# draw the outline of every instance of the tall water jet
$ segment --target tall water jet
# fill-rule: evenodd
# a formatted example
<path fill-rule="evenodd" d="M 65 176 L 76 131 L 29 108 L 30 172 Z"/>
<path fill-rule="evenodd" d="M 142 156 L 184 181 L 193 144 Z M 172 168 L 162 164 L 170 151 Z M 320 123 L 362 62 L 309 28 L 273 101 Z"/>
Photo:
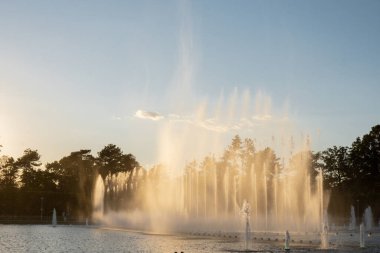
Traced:
<path fill-rule="evenodd" d="M 234 214 L 236 215 L 238 211 L 238 181 L 239 177 L 237 176 L 235 176 L 234 179 L 234 206 Z"/>
<path fill-rule="evenodd" d="M 218 195 L 217 178 L 217 174 L 216 167 L 215 165 L 213 169 L 214 177 L 214 203 L 215 213 L 215 217 L 219 216 L 218 215 Z"/>
<path fill-rule="evenodd" d="M 196 216 L 199 217 L 199 173 L 200 172 L 196 171 Z"/>
<path fill-rule="evenodd" d="M 350 219 L 349 230 L 355 230 L 356 226 L 356 219 L 354 207 L 351 205 Z"/>
<path fill-rule="evenodd" d="M 365 238 L 364 234 L 365 232 L 365 228 L 363 223 L 361 223 L 360 226 L 359 236 L 360 240 L 360 248 L 364 248 L 365 246 Z"/>
<path fill-rule="evenodd" d="M 237 213 L 237 192 L 236 181 L 240 187 L 244 181 L 246 188 L 244 194 L 240 189 L 239 194 L 240 205 L 242 199 L 252 200 L 251 204 L 255 209 L 255 226 L 260 225 L 262 229 L 285 229 L 294 229 L 303 217 L 298 209 L 302 206 L 311 206 L 310 210 L 304 211 L 314 230 L 321 223 L 322 219 L 318 212 L 318 196 L 323 190 L 312 192 L 312 198 L 305 203 L 300 203 L 305 191 L 299 182 L 303 182 L 305 173 L 289 174 L 283 173 L 283 168 L 279 168 L 278 174 L 285 175 L 273 184 L 271 162 L 265 154 L 261 159 L 255 160 L 256 151 L 252 151 L 253 155 L 247 161 L 230 164 L 225 167 L 218 165 L 218 170 L 215 174 L 215 186 L 214 196 L 210 187 L 206 189 L 198 180 L 199 171 L 191 170 L 183 173 L 183 186 L 179 186 L 174 182 L 170 188 L 157 172 L 147 173 L 139 188 L 128 188 L 125 193 L 115 190 L 114 182 L 106 182 L 109 193 L 116 197 L 112 201 L 129 202 L 118 204 L 126 209 L 118 208 L 128 213 L 137 212 L 145 219 L 160 223 L 165 217 L 170 222 L 176 223 L 176 227 L 186 227 L 189 222 L 192 229 L 194 222 L 202 220 L 206 229 L 210 227 L 208 222 L 218 222 L 220 227 L 227 229 L 232 229 L 227 222 L 236 219 Z M 168 164 L 168 170 L 180 172 L 183 162 L 187 159 L 186 154 L 197 158 L 197 153 L 208 152 L 214 146 L 220 147 L 222 134 L 237 129 L 255 130 L 255 136 L 263 136 L 268 132 L 275 132 L 272 128 L 281 125 L 281 138 L 288 138 L 287 131 L 288 120 L 282 125 L 271 111 L 271 98 L 260 92 L 253 102 L 249 100 L 249 91 L 244 100 L 244 108 L 238 108 L 242 100 L 238 97 L 237 90 L 232 95 L 227 107 L 223 105 L 223 99 L 217 106 L 215 115 L 206 115 L 215 108 L 207 108 L 207 103 L 203 104 L 194 112 L 189 108 L 186 98 L 191 97 L 192 63 L 192 58 L 194 46 L 191 34 L 186 33 L 186 28 L 183 35 L 189 35 L 181 39 L 181 61 L 179 67 L 178 79 L 174 82 L 176 84 L 167 100 L 172 101 L 173 111 L 161 123 L 162 127 L 159 136 L 157 154 L 159 163 Z M 103 182 L 98 182 L 94 199 L 94 217 L 103 217 L 104 207 L 97 199 L 104 200 L 104 189 Z M 243 165 L 256 164 L 256 168 L 251 169 L 251 188 L 240 172 L 235 181 L 236 171 L 247 170 Z M 176 208 L 180 202 L 170 190 L 183 188 L 183 210 Z M 211 212 L 211 198 L 214 197 L 215 208 L 215 212 Z M 268 173 L 264 173 L 264 184 L 262 163 L 268 166 Z M 203 136 L 215 136 L 214 144 Z M 275 197 L 274 203 L 276 212 L 273 212 L 273 186 Z M 165 212 L 168 210 L 182 210 L 177 213 Z M 302 172 L 307 170 L 307 166 L 298 168 Z M 296 150 L 292 139 L 291 151 Z M 256 223 L 264 220 L 265 214 L 265 225 Z M 265 129 L 259 129 L 258 125 L 263 125 Z M 200 206 L 204 197 L 204 208 Z M 248 108 L 253 108 L 254 112 L 250 112 Z M 267 221 L 278 221 L 273 224 Z M 242 112 L 242 116 L 235 113 Z M 203 212 L 207 219 L 202 216 Z M 211 152 L 218 150 L 214 148 Z"/>
<path fill-rule="evenodd" d="M 274 201 L 275 217 L 275 224 L 279 223 L 278 222 L 278 202 L 277 197 L 278 199 L 277 195 L 278 183 L 278 166 L 275 166 L 274 184 Z"/>
<path fill-rule="evenodd" d="M 138 214 L 142 223 L 144 219 L 152 223 L 156 223 L 152 229 L 164 225 L 168 221 L 172 227 L 184 229 L 200 223 L 206 230 L 209 223 L 215 225 L 220 229 L 232 230 L 237 228 L 231 226 L 239 213 L 239 202 L 243 199 L 249 199 L 254 201 L 255 215 L 255 228 L 266 230 L 277 230 L 281 228 L 315 230 L 327 221 L 323 204 L 323 183 L 321 173 L 315 178 L 315 182 L 318 187 L 312 191 L 308 183 L 312 184 L 309 174 L 288 169 L 266 166 L 248 167 L 252 170 L 241 173 L 232 167 L 218 170 L 220 165 L 215 166 L 215 171 L 195 165 L 188 166 L 184 174 L 172 179 L 165 176 L 160 169 L 153 168 L 145 173 L 126 172 L 107 176 L 104 181 L 100 175 L 96 182 L 93 203 L 93 220 L 102 221 L 105 210 L 113 215 L 120 210 Z M 156 210 L 165 210 L 158 215 Z M 211 207 L 211 203 L 215 204 L 215 207 Z M 169 217 L 178 217 L 173 220 Z M 135 200 L 128 203 L 129 199 Z M 220 216 L 219 212 L 225 214 Z"/>
<path fill-rule="evenodd" d="M 287 178 L 285 178 L 284 187 L 285 188 L 283 194 L 284 192 L 284 206 L 285 214 L 291 214 L 290 203 L 289 185 L 289 179 Z"/>
<path fill-rule="evenodd" d="M 248 245 L 250 238 L 251 229 L 250 224 L 250 207 L 249 203 L 245 200 L 244 200 L 242 208 L 243 218 L 244 216 L 245 230 L 245 249 L 248 250 Z"/>
<path fill-rule="evenodd" d="M 290 251 L 289 242 L 290 244 L 290 235 L 288 231 L 289 230 L 286 230 L 285 237 L 285 245 L 284 247 L 285 251 Z"/>
<path fill-rule="evenodd" d="M 227 170 L 224 176 L 224 186 L 225 202 L 225 215 L 228 216 L 229 210 L 229 196 L 230 192 L 229 190 L 230 186 L 229 181 L 230 180 L 229 175 L 229 168 L 227 168 Z"/>
<path fill-rule="evenodd" d="M 268 197 L 267 184 L 266 167 L 264 163 L 264 179 L 263 177 L 264 183 L 264 192 L 265 208 L 265 228 L 267 231 L 268 227 Z"/>
<path fill-rule="evenodd" d="M 367 231 L 372 230 L 373 224 L 373 217 L 372 210 L 370 206 L 369 206 L 365 209 L 363 217 L 365 228 Z"/>
<path fill-rule="evenodd" d="M 54 207 L 52 217 L 52 225 L 54 228 L 57 224 L 57 221 L 56 210 Z"/>
<path fill-rule="evenodd" d="M 139 229 L 186 231 L 209 229 L 236 231 L 240 208 L 244 199 L 249 201 L 255 213 L 252 219 L 255 229 L 273 231 L 283 230 L 312 231 L 324 232 L 320 225 L 326 223 L 324 216 L 326 203 L 324 201 L 322 172 L 320 171 L 317 177 L 312 177 L 309 164 L 311 158 L 308 151 L 301 151 L 289 159 L 289 164 L 278 164 L 276 154 L 269 148 L 248 153 L 245 146 L 233 150 L 230 145 L 220 162 L 214 160 L 202 163 L 192 162 L 186 165 L 182 174 L 180 168 L 174 177 L 167 177 L 168 171 L 165 166 L 155 166 L 146 170 L 142 169 L 143 173 L 134 170 L 127 172 L 119 172 L 104 178 L 98 177 L 95 187 L 93 203 L 94 207 L 93 220 L 112 222 L 125 220 L 124 225 Z M 118 218 L 110 219 L 102 215 L 111 215 Z"/>
<path fill-rule="evenodd" d="M 321 233 L 321 248 L 323 249 L 327 249 L 329 246 L 328 229 L 328 226 L 329 225 L 325 224 L 323 225 L 323 229 Z"/>
<path fill-rule="evenodd" d="M 204 197 L 203 195 L 204 199 L 204 217 L 207 218 L 207 171 L 204 171 Z"/>
<path fill-rule="evenodd" d="M 252 192 L 253 192 L 252 197 L 254 205 L 255 220 L 255 224 L 257 227 L 258 217 L 258 208 L 257 185 L 257 178 L 254 166 L 252 163 L 251 170 L 251 178 Z"/>
<path fill-rule="evenodd" d="M 104 202 L 105 186 L 102 178 L 101 175 L 99 175 L 96 181 L 94 190 L 93 201 L 93 215 L 92 217 L 94 221 L 99 222 L 103 220 L 104 210 Z"/>
<path fill-rule="evenodd" d="M 309 209 L 312 208 L 309 204 L 311 201 L 311 187 L 310 174 L 309 176 L 307 172 L 305 176 L 306 177 L 305 184 L 305 186 L 304 186 L 306 190 L 304 198 L 305 199 L 304 208 L 305 212 L 304 210 L 304 229 L 306 230 L 308 229 L 307 225 L 308 226 L 309 219 L 308 214 Z"/>
<path fill-rule="evenodd" d="M 322 170 L 319 170 L 318 181 L 319 198 L 320 208 L 320 216 L 321 232 L 325 231 L 324 230 L 324 226 L 326 225 L 325 219 L 324 221 L 325 216 L 324 207 L 324 202 L 323 185 L 323 177 Z"/>

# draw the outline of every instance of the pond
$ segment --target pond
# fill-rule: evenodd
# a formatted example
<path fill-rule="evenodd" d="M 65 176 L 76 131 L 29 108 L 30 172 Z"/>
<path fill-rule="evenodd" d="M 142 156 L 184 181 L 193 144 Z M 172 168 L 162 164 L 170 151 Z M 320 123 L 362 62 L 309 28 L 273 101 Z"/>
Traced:
<path fill-rule="evenodd" d="M 182 234 L 156 234 L 123 229 L 89 226 L 79 226 L 61 225 L 54 227 L 50 225 L 0 225 L 0 252 L 63 252 L 109 252 L 142 253 L 157 253 L 164 252 L 168 253 L 181 252 L 185 253 L 236 252 L 240 252 L 244 250 L 245 245 L 244 241 L 239 234 L 235 233 L 223 234 L 206 234 L 202 233 Z M 255 233 L 250 242 L 249 248 L 255 251 L 264 252 L 283 252 L 282 234 L 261 234 Z M 313 235 L 311 238 L 313 243 L 309 245 L 295 243 L 302 238 L 305 243 L 306 236 L 298 237 L 294 236 L 295 241 L 292 245 L 292 252 L 320 252 L 318 244 Z M 360 252 L 380 252 L 378 234 L 371 239 L 376 247 L 370 247 Z M 354 244 L 351 248 L 329 249 L 328 252 L 334 251 L 345 252 L 350 251 L 354 252 L 359 249 Z"/>

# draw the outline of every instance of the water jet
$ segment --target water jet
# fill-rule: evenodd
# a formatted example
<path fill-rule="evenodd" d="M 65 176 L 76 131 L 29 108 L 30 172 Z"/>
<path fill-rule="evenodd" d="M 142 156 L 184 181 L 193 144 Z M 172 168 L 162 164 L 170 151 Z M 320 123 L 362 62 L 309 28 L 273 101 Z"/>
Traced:
<path fill-rule="evenodd" d="M 57 220 L 56 211 L 54 207 L 52 215 L 52 225 L 54 228 L 57 224 Z"/>

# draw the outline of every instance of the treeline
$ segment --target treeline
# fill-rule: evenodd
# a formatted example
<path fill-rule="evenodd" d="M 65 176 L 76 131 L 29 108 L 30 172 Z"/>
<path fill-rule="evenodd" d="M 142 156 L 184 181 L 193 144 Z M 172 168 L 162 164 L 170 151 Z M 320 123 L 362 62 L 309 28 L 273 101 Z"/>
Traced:
<path fill-rule="evenodd" d="M 380 214 L 380 125 L 375 125 L 369 133 L 357 138 L 350 147 L 339 147 L 335 146 L 324 151 L 315 154 L 318 166 L 322 167 L 325 180 L 325 184 L 331 191 L 329 209 L 330 213 L 335 215 L 342 214 L 349 215 L 349 207 L 353 204 L 357 216 L 361 218 L 366 207 L 370 205 L 374 213 L 375 221 L 378 221 Z"/>
<path fill-rule="evenodd" d="M 373 126 L 369 133 L 357 138 L 350 147 L 340 147 L 334 146 L 323 151 L 317 152 L 306 150 L 293 154 L 287 163 L 281 162 L 272 149 L 256 150 L 254 142 L 250 138 L 242 140 L 239 136 L 235 136 L 231 143 L 225 150 L 221 158 L 217 160 L 212 156 L 208 156 L 200 163 L 193 161 L 186 166 L 185 173 L 190 174 L 195 171 L 208 173 L 214 166 L 217 171 L 217 184 L 221 184 L 223 175 L 228 171 L 232 181 L 237 174 L 243 174 L 244 176 L 237 186 L 240 192 L 237 197 L 237 201 L 240 207 L 245 199 L 250 200 L 248 196 L 252 196 L 252 172 L 258 177 L 257 185 L 258 191 L 263 191 L 263 182 L 259 180 L 266 176 L 267 185 L 270 190 L 267 194 L 268 201 L 274 198 L 274 181 L 278 175 L 285 174 L 294 176 L 298 173 L 308 173 L 311 178 L 310 183 L 312 192 L 316 190 L 315 179 L 319 171 L 323 171 L 324 187 L 327 193 L 324 197 L 329 198 L 328 213 L 337 223 L 347 223 L 350 213 L 350 205 L 354 206 L 357 220 L 361 220 L 365 209 L 371 205 L 376 223 L 380 218 L 380 125 Z M 292 182 L 294 189 L 302 189 L 304 182 Z M 258 201 L 263 202 L 261 194 Z M 259 205 L 257 212 L 262 212 Z M 269 202 L 269 208 L 273 208 Z M 297 192 L 293 194 L 304 194 Z"/>
<path fill-rule="evenodd" d="M 94 184 L 97 176 L 100 174 L 104 177 L 108 174 L 113 174 L 124 171 L 129 171 L 136 167 L 140 167 L 133 154 L 124 154 L 119 147 L 109 144 L 102 149 L 95 158 L 92 154 L 90 150 L 84 150 L 76 151 L 58 161 L 47 163 L 43 168 L 40 159 L 40 155 L 37 150 L 33 150 L 29 149 L 25 150 L 22 156 L 16 159 L 3 155 L 0 160 L 0 215 L 23 216 L 38 216 L 42 214 L 44 216 L 50 216 L 54 207 L 58 211 L 58 215 L 63 215 L 69 218 L 80 217 L 90 217 L 92 212 L 92 197 Z"/>
<path fill-rule="evenodd" d="M 273 150 L 269 148 L 257 151 L 254 142 L 251 138 L 242 139 L 237 134 L 224 151 L 221 157 L 217 158 L 213 155 L 206 156 L 201 162 L 194 160 L 185 165 L 183 172 L 175 176 L 174 181 L 163 164 L 156 165 L 149 169 L 135 170 L 128 173 L 122 173 L 112 176 L 108 176 L 105 180 L 106 191 L 105 198 L 105 211 L 117 211 L 121 209 L 153 209 L 167 207 L 168 203 L 182 205 L 180 200 L 184 202 L 183 206 L 171 207 L 180 209 L 184 208 L 187 214 L 194 216 L 205 216 L 237 213 L 244 200 L 251 201 L 254 197 L 252 192 L 253 176 L 255 174 L 258 193 L 263 191 L 263 180 L 265 175 L 270 186 L 280 169 L 279 160 Z M 258 194 L 259 202 L 264 203 L 263 194 Z M 173 192 L 168 192 L 169 187 L 175 185 Z M 259 205 L 261 213 L 264 209 L 264 205 Z M 268 191 L 268 198 L 272 197 L 273 193 Z"/>
<path fill-rule="evenodd" d="M 249 138 L 242 139 L 237 134 L 232 140 L 230 145 L 226 147 L 221 157 L 217 159 L 214 155 L 206 156 L 200 163 L 195 160 L 186 165 L 184 177 L 185 181 L 185 208 L 189 214 L 202 216 L 232 214 L 238 213 L 245 200 L 251 203 L 256 212 L 261 214 L 265 212 L 264 199 L 264 177 L 266 180 L 267 188 L 272 190 L 267 191 L 267 199 L 274 199 L 273 184 L 280 172 L 281 167 L 280 160 L 272 149 L 268 148 L 261 150 L 257 150 L 254 141 Z M 254 206 L 257 201 L 261 205 Z M 268 207 L 272 204 L 268 202 Z"/>
<path fill-rule="evenodd" d="M 358 219 L 369 204 L 374 212 L 375 220 L 380 219 L 380 125 L 375 125 L 369 133 L 357 138 L 350 147 L 333 147 L 321 152 L 304 151 L 294 154 L 288 163 L 281 162 L 272 149 L 256 150 L 254 141 L 249 138 L 242 140 L 239 136 L 235 136 L 220 158 L 216 159 L 213 155 L 205 157 L 201 162 L 194 161 L 188 164 L 185 169 L 185 175 L 189 175 L 195 171 L 206 171 L 217 170 L 217 184 L 221 184 L 223 175 L 228 174 L 232 181 L 235 174 L 241 173 L 245 175 L 239 183 L 243 194 L 237 198 L 238 203 L 242 202 L 245 195 L 243 191 L 248 191 L 252 184 L 253 168 L 257 177 L 262 178 L 265 172 L 268 181 L 271 186 L 275 175 L 290 170 L 297 174 L 297 167 L 306 165 L 306 170 L 313 179 L 321 169 L 324 177 L 324 188 L 328 190 L 330 199 L 328 209 L 329 215 L 349 217 L 350 204 L 354 206 Z M 153 177 L 162 169 L 160 164 L 148 170 L 141 167 L 132 154 L 124 154 L 120 148 L 112 144 L 106 146 L 94 157 L 89 149 L 77 151 L 57 161 L 41 166 L 39 153 L 35 150 L 27 149 L 22 156 L 16 159 L 8 156 L 2 156 L 0 160 L 0 215 L 41 215 L 41 206 L 45 215 L 54 208 L 68 216 L 80 215 L 91 217 L 92 192 L 96 177 L 100 174 L 105 180 L 108 175 L 114 175 L 120 172 L 131 172 L 129 179 L 139 178 L 132 176 L 137 174 L 132 172 L 142 168 L 142 175 Z M 224 205 L 230 212 L 235 207 L 230 203 Z M 222 199 L 229 201 L 232 197 L 228 196 Z M 135 196 L 133 203 L 139 203 Z M 269 198 L 274 193 L 268 192 Z M 190 211 L 195 207 L 189 206 Z M 223 205 L 223 201 L 218 204 Z M 128 182 L 132 184 L 137 182 Z"/>

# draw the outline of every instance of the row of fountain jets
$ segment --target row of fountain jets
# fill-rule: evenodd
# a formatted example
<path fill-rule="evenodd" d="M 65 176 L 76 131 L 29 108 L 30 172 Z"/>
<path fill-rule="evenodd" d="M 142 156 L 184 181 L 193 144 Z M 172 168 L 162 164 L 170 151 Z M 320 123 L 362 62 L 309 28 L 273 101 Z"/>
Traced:
<path fill-rule="evenodd" d="M 364 223 L 361 223 L 359 227 L 359 231 L 360 247 L 363 248 L 365 247 L 365 230 L 369 231 L 372 229 L 373 221 L 373 217 L 372 210 L 369 205 L 365 210 L 363 215 L 363 219 Z M 248 244 L 250 240 L 251 227 L 250 224 L 250 215 L 251 209 L 249 203 L 245 200 L 241 211 L 245 220 L 245 247 L 247 251 L 249 249 Z M 324 221 L 322 225 L 321 238 L 321 249 L 325 249 L 329 248 L 328 225 L 327 221 Z M 351 206 L 351 214 L 350 219 L 349 230 L 355 230 L 356 226 L 356 220 L 355 211 L 353 206 Z M 286 230 L 285 235 L 285 242 L 284 249 L 289 252 L 290 249 L 290 234 L 288 230 Z M 380 226 L 380 221 L 379 224 Z"/>
<path fill-rule="evenodd" d="M 317 185 L 317 190 L 315 193 L 315 202 L 312 206 L 318 210 L 313 217 L 319 219 L 321 225 L 319 225 L 321 238 L 321 248 L 328 248 L 329 246 L 328 230 L 329 230 L 327 215 L 324 203 L 323 191 L 323 187 L 322 176 L 320 175 L 316 177 Z M 97 185 L 95 193 L 100 193 L 94 195 L 99 195 L 99 200 L 94 203 L 94 210 L 99 209 L 100 216 L 103 217 L 104 213 L 104 196 L 109 190 L 111 185 L 117 185 L 118 179 L 113 177 L 106 179 L 107 191 L 105 191 L 105 184 L 100 176 L 97 181 Z M 373 221 L 372 215 L 372 211 L 370 207 L 365 210 L 363 219 L 364 223 L 360 227 L 360 246 L 364 248 L 364 236 L 365 230 L 371 230 Z M 251 229 L 250 218 L 251 210 L 250 206 L 247 201 L 244 201 L 242 205 L 242 209 L 240 210 L 243 214 L 245 218 L 245 239 L 246 247 L 248 247 L 249 237 L 250 237 Z M 353 231 L 356 227 L 355 209 L 351 207 L 351 215 L 349 228 Z M 305 185 L 307 196 L 310 196 L 306 200 L 304 204 L 310 205 L 312 201 L 310 195 L 310 186 L 308 183 L 309 180 L 304 180 L 307 182 Z M 180 191 L 179 190 L 180 196 L 186 195 L 186 191 L 191 197 L 193 189 L 187 191 L 185 186 L 191 185 L 193 184 L 186 184 L 178 188 L 184 190 Z M 285 234 L 285 249 L 289 248 L 290 235 L 288 231 Z M 290 215 L 294 212 L 288 212 L 291 211 L 296 211 L 287 209 L 293 205 L 285 205 L 286 212 L 283 214 L 289 218 L 289 213 Z M 194 202 L 198 205 L 199 202 L 197 198 L 195 201 L 191 198 L 187 201 L 189 201 L 191 205 Z M 265 208 L 265 220 L 269 220 L 268 214 L 268 210 L 269 209 Z M 266 190 L 265 177 L 264 180 L 264 195 L 267 196 Z M 277 181 L 275 181 L 274 188 L 274 192 L 277 193 Z M 254 200 L 256 211 L 258 207 L 256 207 L 258 198 L 256 196 Z M 267 207 L 269 203 L 265 197 L 265 202 L 264 206 Z M 196 186 L 201 185 L 197 182 L 199 182 L 198 177 L 194 177 L 196 178 Z M 277 206 L 277 202 L 280 198 L 275 198 L 275 206 Z M 255 188 L 257 185 L 256 180 L 253 180 Z M 229 190 L 229 184 L 225 189 Z M 236 196 L 237 191 L 235 190 L 234 196 Z M 258 190 L 254 189 L 255 194 Z M 194 218 L 199 217 L 196 214 Z M 190 178 L 186 178 L 185 182 Z M 289 195 L 287 194 L 288 199 L 289 201 Z M 284 189 L 289 190 L 287 187 Z M 100 208 L 97 207 L 99 204 Z M 255 220 L 257 221 L 256 215 Z M 282 224 L 285 225 L 290 225 L 288 224 Z M 123 182 L 120 183 L 123 185 Z M 192 177 L 189 179 L 193 179 Z M 257 225 L 256 223 L 253 225 Z"/>
<path fill-rule="evenodd" d="M 52 226 L 55 227 L 56 227 L 57 223 L 57 219 L 56 210 L 54 207 L 52 217 Z M 88 226 L 89 222 L 88 223 L 88 218 L 86 218 L 86 226 Z"/>
<path fill-rule="evenodd" d="M 366 207 L 364 214 L 364 221 L 365 225 L 360 223 L 360 234 L 359 232 L 360 240 L 360 247 L 363 248 L 365 247 L 365 238 L 364 234 L 366 229 L 368 230 L 372 229 L 372 212 L 371 207 Z M 244 201 L 242 209 L 242 213 L 245 219 L 245 246 L 247 250 L 250 239 L 251 228 L 250 223 L 250 215 L 251 209 L 249 203 L 246 201 Z M 321 233 L 321 248 L 328 248 L 329 243 L 328 236 L 328 223 L 323 223 L 323 229 Z M 351 215 L 349 229 L 354 230 L 356 226 L 356 222 L 355 211 L 353 206 L 351 206 Z M 285 236 L 285 244 L 284 248 L 286 251 L 290 250 L 290 235 L 288 231 L 286 231 Z M 57 222 L 56 210 L 54 207 L 52 218 L 52 226 L 56 228 Z M 88 221 L 86 218 L 86 225 L 88 225 Z"/>

